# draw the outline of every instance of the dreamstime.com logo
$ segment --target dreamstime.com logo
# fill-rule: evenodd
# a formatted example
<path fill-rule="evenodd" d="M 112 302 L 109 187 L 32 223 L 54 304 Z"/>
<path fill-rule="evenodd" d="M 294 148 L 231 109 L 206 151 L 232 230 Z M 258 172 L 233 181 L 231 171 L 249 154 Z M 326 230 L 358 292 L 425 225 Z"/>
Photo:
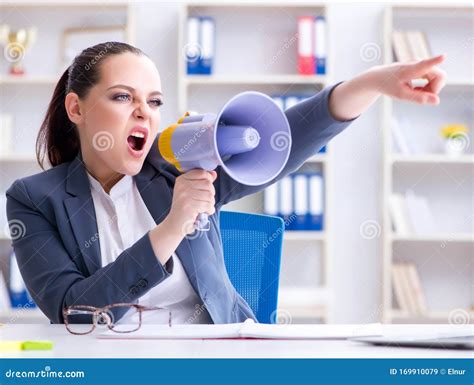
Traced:
<path fill-rule="evenodd" d="M 85 378 L 85 371 L 57 371 L 51 370 L 51 366 L 45 366 L 45 368 L 41 370 L 20 370 L 20 371 L 9 369 L 4 372 L 4 378 L 13 379 L 38 378 Z"/>

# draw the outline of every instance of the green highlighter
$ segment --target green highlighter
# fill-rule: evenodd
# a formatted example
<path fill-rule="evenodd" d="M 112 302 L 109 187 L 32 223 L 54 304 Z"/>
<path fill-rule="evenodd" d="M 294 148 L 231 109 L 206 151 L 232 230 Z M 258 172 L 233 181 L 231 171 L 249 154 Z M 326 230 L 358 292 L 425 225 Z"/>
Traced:
<path fill-rule="evenodd" d="M 52 341 L 43 340 L 35 341 L 37 340 L 33 340 L 31 341 L 24 341 L 22 344 L 22 350 L 50 350 L 54 347 Z"/>

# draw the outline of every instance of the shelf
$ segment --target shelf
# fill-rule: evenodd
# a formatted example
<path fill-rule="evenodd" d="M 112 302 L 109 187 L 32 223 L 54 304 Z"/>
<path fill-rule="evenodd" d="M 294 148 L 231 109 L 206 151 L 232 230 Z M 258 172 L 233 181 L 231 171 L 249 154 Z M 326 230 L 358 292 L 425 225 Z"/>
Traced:
<path fill-rule="evenodd" d="M 77 7 L 105 8 L 114 7 L 125 7 L 130 4 L 130 0 L 108 0 L 105 4 L 94 0 L 75 0 L 70 2 L 66 1 L 39 0 L 35 1 L 14 0 L 9 0 L 1 3 L 0 8 L 16 8 L 23 7 L 21 8 L 42 7 L 52 7 L 56 8 L 61 7 L 68 7 L 66 8 Z"/>
<path fill-rule="evenodd" d="M 7 163 L 22 162 L 29 163 L 27 162 L 32 162 L 36 163 L 37 161 L 38 160 L 34 157 L 27 155 L 13 155 L 9 156 L 0 156 L 0 162 Z"/>
<path fill-rule="evenodd" d="M 469 12 L 473 12 L 472 6 L 466 4 L 462 2 L 447 4 L 432 2 L 423 3 L 415 5 L 410 5 L 403 2 L 399 4 L 393 3 L 392 7 L 393 11 L 397 12 L 402 11 L 409 11 L 411 12 L 419 10 L 420 11 L 438 11 L 442 12 L 443 17 L 449 17 L 449 13 L 446 13 L 447 10 L 452 11 L 458 11 L 460 10 Z"/>
<path fill-rule="evenodd" d="M 324 286 L 320 286 L 315 288 L 293 287 L 286 287 L 280 288 L 279 293 L 279 305 L 298 306 L 315 306 L 324 305 L 331 301 L 332 297 L 330 289 Z"/>
<path fill-rule="evenodd" d="M 444 233 L 446 234 L 422 235 L 409 235 L 405 236 L 393 234 L 391 236 L 392 241 L 397 242 L 447 242 L 451 243 L 455 242 L 460 243 L 470 242 L 474 242 L 474 234 L 468 234 L 470 233 L 462 234 L 456 234 Z"/>
<path fill-rule="evenodd" d="M 460 78 L 458 79 L 448 79 L 446 84 L 445 87 L 473 87 L 474 85 L 474 81 L 473 79 L 465 78 Z"/>
<path fill-rule="evenodd" d="M 261 85 L 289 84 L 310 85 L 324 85 L 329 81 L 326 75 L 300 75 L 297 74 L 293 75 L 254 75 L 250 76 L 246 75 L 225 75 L 227 76 L 219 75 L 212 75 L 208 76 L 204 75 L 186 75 L 183 80 L 186 85 L 233 85 L 237 84 L 248 85 L 256 84 Z"/>
<path fill-rule="evenodd" d="M 392 164 L 406 164 L 419 163 L 434 164 L 438 163 L 447 164 L 474 164 L 474 155 L 462 155 L 458 157 L 451 157 L 447 155 L 443 154 L 412 155 L 394 154 L 392 157 Z"/>
<path fill-rule="evenodd" d="M 314 155 L 306 160 L 307 163 L 325 163 L 327 160 L 327 155 L 324 153 L 320 153 L 322 154 L 318 154 Z"/>
<path fill-rule="evenodd" d="M 416 320 L 420 321 L 433 320 L 438 320 L 449 321 L 450 317 L 454 317 L 454 311 L 445 311 L 441 310 L 435 311 L 430 311 L 425 314 L 411 314 L 401 310 L 397 309 L 392 309 L 391 314 L 392 318 L 398 320 Z M 463 310 L 468 316 L 468 323 L 474 323 L 474 311 Z"/>
<path fill-rule="evenodd" d="M 59 79 L 59 75 L 17 75 L 19 76 L 11 75 L 0 75 L 0 85 L 17 85 L 15 84 L 24 85 L 47 85 L 52 86 L 56 85 Z"/>
<path fill-rule="evenodd" d="M 278 311 L 282 311 L 282 318 L 284 318 L 286 313 L 290 314 L 291 319 L 303 318 L 306 319 L 310 318 L 314 318 L 326 320 L 328 316 L 328 307 L 324 305 L 320 305 L 315 307 L 295 307 L 297 306 L 278 307 Z M 292 321 L 288 321 L 291 323 Z"/>
<path fill-rule="evenodd" d="M 18 309 L 13 309 L 0 311 L 0 323 L 6 323 L 4 324 L 13 323 L 28 323 L 49 322 L 46 316 L 38 308 L 28 309 L 24 309 L 20 308 Z"/>
<path fill-rule="evenodd" d="M 189 8 L 222 8 L 226 9 L 236 7 L 243 8 L 241 7 L 254 8 L 325 8 L 328 4 L 324 2 L 314 2 L 310 3 L 304 2 L 283 2 L 279 0 L 278 1 L 268 2 L 254 2 L 242 1 L 220 2 L 219 3 L 207 1 L 197 2 L 192 2 L 185 5 Z"/>
<path fill-rule="evenodd" d="M 294 230 L 290 231 L 285 231 L 284 234 L 284 240 L 287 241 L 310 241 L 312 240 L 323 241 L 327 238 L 326 237 L 325 233 L 322 231 L 297 231 Z"/>
<path fill-rule="evenodd" d="M 287 312 L 291 317 L 309 318 L 313 317 L 320 318 L 327 318 L 327 312 L 329 304 L 332 302 L 332 297 L 330 289 L 325 287 L 321 287 L 310 289 L 300 288 L 280 288 L 278 303 L 278 308 L 282 313 L 283 318 Z"/>

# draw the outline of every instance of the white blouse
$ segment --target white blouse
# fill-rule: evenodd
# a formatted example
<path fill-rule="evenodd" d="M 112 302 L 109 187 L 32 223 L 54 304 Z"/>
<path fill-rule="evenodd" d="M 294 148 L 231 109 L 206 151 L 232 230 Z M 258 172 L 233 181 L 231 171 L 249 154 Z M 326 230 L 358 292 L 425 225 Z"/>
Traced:
<path fill-rule="evenodd" d="M 101 254 L 102 267 L 113 262 L 123 250 L 131 246 L 157 225 L 148 210 L 139 192 L 133 177 L 126 175 L 115 184 L 108 195 L 103 189 L 99 182 L 88 173 L 97 221 Z M 213 323 L 207 310 L 191 285 L 184 269 L 177 254 L 173 253 L 173 267 L 171 275 L 139 298 L 139 305 L 165 307 L 172 311 L 172 322 L 177 324 L 188 323 Z M 153 311 L 144 313 L 144 322 L 155 323 L 168 323 L 167 312 Z M 121 318 L 120 322 L 126 322 L 130 320 L 131 312 L 126 314 Z"/>

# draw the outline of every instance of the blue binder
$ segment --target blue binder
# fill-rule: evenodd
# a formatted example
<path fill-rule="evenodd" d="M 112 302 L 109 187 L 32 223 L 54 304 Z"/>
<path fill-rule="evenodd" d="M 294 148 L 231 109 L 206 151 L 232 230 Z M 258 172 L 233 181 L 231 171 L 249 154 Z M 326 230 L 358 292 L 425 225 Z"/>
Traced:
<path fill-rule="evenodd" d="M 315 230 L 322 231 L 324 228 L 324 205 L 325 201 L 324 194 L 324 182 L 323 177 L 321 173 L 312 173 L 308 176 L 309 178 L 308 184 L 309 190 L 309 210 L 307 218 L 307 229 L 311 230 Z"/>
<path fill-rule="evenodd" d="M 215 27 L 214 18 L 205 16 L 201 17 L 192 16 L 188 18 L 187 29 L 186 57 L 187 67 L 187 74 L 192 75 L 208 75 L 212 74 L 214 58 L 215 44 Z"/>
<path fill-rule="evenodd" d="M 314 24 L 314 31 L 315 35 L 313 40 L 315 45 L 314 47 L 315 59 L 315 68 L 314 72 L 321 75 L 326 73 L 326 21 L 324 16 L 316 16 Z"/>
<path fill-rule="evenodd" d="M 281 179 L 278 183 L 278 198 L 279 216 L 281 216 L 285 223 L 285 230 L 295 230 L 294 197 L 294 189 L 292 176 L 288 175 Z"/>
<path fill-rule="evenodd" d="M 187 43 L 185 49 L 186 60 L 187 66 L 187 74 L 199 74 L 200 72 L 201 51 L 200 40 L 200 21 L 198 17 L 189 17 L 187 24 Z"/>
<path fill-rule="evenodd" d="M 200 39 L 201 51 L 200 70 L 200 74 L 208 75 L 212 74 L 214 57 L 215 37 L 215 25 L 214 21 L 212 17 L 200 17 Z"/>
<path fill-rule="evenodd" d="M 294 230 L 307 230 L 307 216 L 309 212 L 309 188 L 308 181 L 309 183 L 308 173 L 298 172 L 292 175 L 294 196 L 294 213 L 296 217 L 294 224 Z"/>

